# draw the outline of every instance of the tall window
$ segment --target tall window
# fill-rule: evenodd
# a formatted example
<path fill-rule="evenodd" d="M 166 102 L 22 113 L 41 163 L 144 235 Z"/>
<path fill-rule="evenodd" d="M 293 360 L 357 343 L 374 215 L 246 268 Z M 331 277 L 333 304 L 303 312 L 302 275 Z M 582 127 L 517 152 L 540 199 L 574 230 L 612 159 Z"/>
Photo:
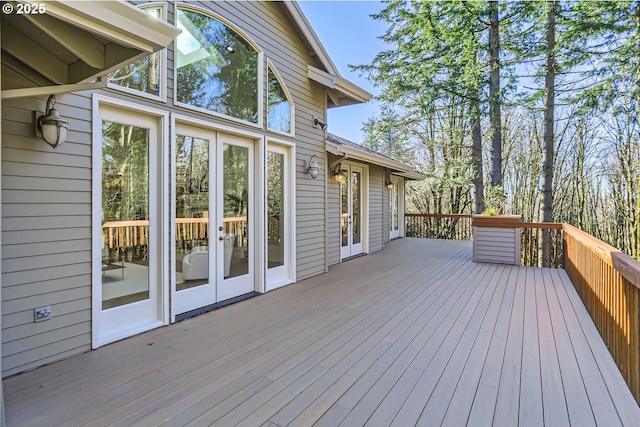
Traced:
<path fill-rule="evenodd" d="M 158 97 L 164 97 L 164 80 L 163 76 L 164 64 L 164 52 L 160 51 L 147 56 L 112 73 L 107 76 L 108 82 L 126 89 L 147 94 Z M 164 9 L 158 5 L 153 7 L 143 8 L 147 13 L 159 19 L 164 20 Z"/>
<path fill-rule="evenodd" d="M 267 110 L 267 126 L 269 130 L 285 133 L 292 133 L 292 105 L 289 101 L 285 87 L 281 82 L 276 72 L 275 73 L 269 65 L 268 74 L 268 87 Z"/>
<path fill-rule="evenodd" d="M 176 85 L 176 101 L 185 104 L 243 120 L 252 123 L 258 123 L 258 52 L 243 38 L 224 24 L 209 16 L 187 9 L 177 9 L 177 27 L 182 30 L 176 41 L 177 80 Z"/>

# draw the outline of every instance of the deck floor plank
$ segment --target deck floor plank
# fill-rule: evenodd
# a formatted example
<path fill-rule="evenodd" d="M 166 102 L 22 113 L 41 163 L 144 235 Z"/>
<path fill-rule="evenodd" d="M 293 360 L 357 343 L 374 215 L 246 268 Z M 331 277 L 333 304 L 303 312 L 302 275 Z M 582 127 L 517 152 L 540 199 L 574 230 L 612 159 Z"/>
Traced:
<path fill-rule="evenodd" d="M 91 426 L 125 425 L 129 426 L 238 425 L 286 426 L 387 425 L 509 425 L 634 426 L 640 418 L 640 411 L 564 271 L 477 263 L 471 261 L 471 243 L 420 239 L 401 239 L 385 245 L 385 250 L 332 267 L 330 272 L 218 310 L 161 328 L 4 380 L 6 414 L 9 427 L 26 425 Z"/>

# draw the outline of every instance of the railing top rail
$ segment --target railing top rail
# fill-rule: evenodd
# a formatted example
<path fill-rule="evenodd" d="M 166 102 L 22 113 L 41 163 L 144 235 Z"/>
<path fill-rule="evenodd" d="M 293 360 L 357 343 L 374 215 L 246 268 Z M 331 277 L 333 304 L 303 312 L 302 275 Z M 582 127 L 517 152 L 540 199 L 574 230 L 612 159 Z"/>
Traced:
<path fill-rule="evenodd" d="M 640 262 L 632 258 L 618 249 L 575 227 L 568 224 L 563 224 L 563 230 L 566 237 L 570 237 L 578 241 L 595 253 L 604 261 L 616 269 L 624 278 L 640 289 Z"/>
<path fill-rule="evenodd" d="M 468 214 L 431 214 L 409 213 L 405 213 L 406 218 L 407 217 L 419 217 L 440 218 L 472 218 L 473 216 L 474 215 Z"/>
<path fill-rule="evenodd" d="M 551 229 L 562 229 L 564 224 L 560 223 L 548 223 L 532 222 L 530 223 L 522 223 L 520 224 L 520 228 L 530 228 Z"/>

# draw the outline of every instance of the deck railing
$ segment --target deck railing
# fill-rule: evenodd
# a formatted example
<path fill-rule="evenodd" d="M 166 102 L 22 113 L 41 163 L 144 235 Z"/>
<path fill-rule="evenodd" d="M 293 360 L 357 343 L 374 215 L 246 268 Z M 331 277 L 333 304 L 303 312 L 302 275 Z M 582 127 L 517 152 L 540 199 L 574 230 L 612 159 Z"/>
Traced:
<path fill-rule="evenodd" d="M 556 268 L 563 268 L 564 256 L 563 229 L 563 225 L 559 223 L 521 223 L 521 265 L 526 266 Z"/>
<path fill-rule="evenodd" d="M 470 240 L 472 237 L 472 230 L 471 225 L 472 215 L 462 214 L 411 214 L 407 213 L 405 216 L 405 236 L 410 237 L 455 240 Z"/>
<path fill-rule="evenodd" d="M 563 224 L 565 247 L 565 260 L 564 267 L 611 353 L 636 400 L 640 404 L 640 263 L 615 248 L 568 224 Z"/>

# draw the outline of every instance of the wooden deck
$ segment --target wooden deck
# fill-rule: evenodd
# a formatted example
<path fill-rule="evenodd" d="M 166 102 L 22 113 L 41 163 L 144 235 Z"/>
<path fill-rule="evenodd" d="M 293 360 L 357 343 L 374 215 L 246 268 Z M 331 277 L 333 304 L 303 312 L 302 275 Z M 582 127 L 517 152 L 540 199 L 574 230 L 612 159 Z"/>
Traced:
<path fill-rule="evenodd" d="M 564 271 L 473 263 L 470 242 L 403 239 L 388 244 L 386 250 L 333 267 L 331 272 L 167 327 L 162 328 L 5 380 L 7 425 L 133 426 L 234 425 L 257 426 L 384 426 L 437 425 L 462 426 L 639 426 L 640 411 Z"/>

